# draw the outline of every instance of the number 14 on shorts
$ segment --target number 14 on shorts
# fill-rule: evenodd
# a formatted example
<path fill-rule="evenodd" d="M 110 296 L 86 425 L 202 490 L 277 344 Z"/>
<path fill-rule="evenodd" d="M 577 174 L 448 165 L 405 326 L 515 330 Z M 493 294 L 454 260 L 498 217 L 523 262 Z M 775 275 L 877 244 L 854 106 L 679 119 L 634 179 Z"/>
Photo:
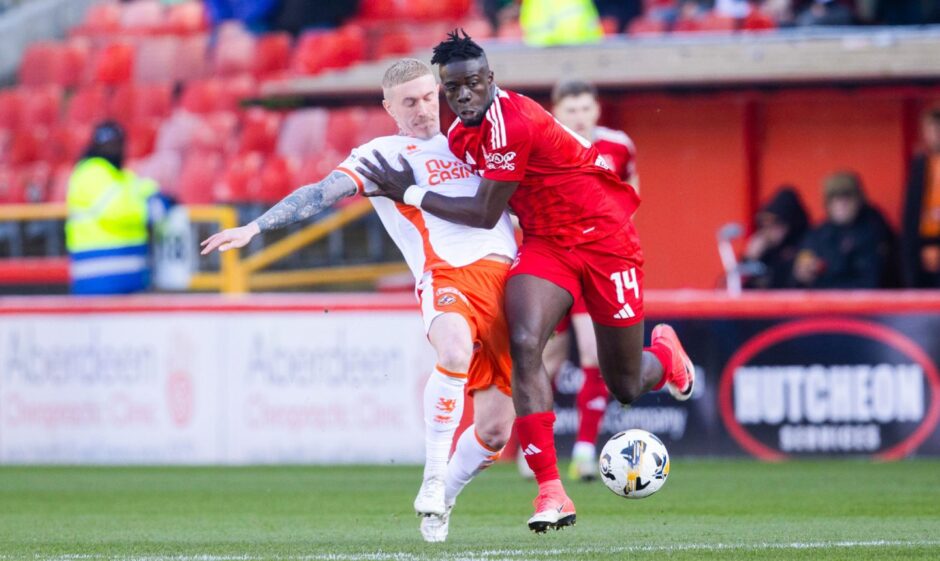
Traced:
<path fill-rule="evenodd" d="M 625 298 L 625 291 L 632 290 L 635 301 L 639 301 L 640 297 L 639 293 L 640 289 L 637 279 L 635 267 L 627 270 L 613 273 L 609 276 L 615 287 L 618 302 L 624 307 L 614 315 L 614 319 L 626 319 L 635 317 L 635 312 Z"/>

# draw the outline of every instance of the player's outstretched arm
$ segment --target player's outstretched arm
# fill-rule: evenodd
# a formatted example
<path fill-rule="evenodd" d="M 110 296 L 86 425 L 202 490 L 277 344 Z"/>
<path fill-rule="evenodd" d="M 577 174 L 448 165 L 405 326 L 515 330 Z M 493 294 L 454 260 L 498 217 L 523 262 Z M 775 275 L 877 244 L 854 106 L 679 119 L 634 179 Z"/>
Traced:
<path fill-rule="evenodd" d="M 405 158 L 400 155 L 399 160 L 403 167 L 401 171 L 392 167 L 378 151 L 373 151 L 377 165 L 364 158 L 360 160 L 361 166 L 355 170 L 376 185 L 376 190 L 369 192 L 364 192 L 364 196 L 383 196 L 400 203 L 413 204 L 430 213 L 449 221 L 470 226 L 489 229 L 494 227 L 498 222 L 518 184 L 517 182 L 506 182 L 483 179 L 474 197 L 449 197 L 419 188 L 417 194 L 421 200 L 406 200 L 405 192 L 416 183 L 413 171 Z"/>
<path fill-rule="evenodd" d="M 271 208 L 256 220 L 242 227 L 226 229 L 211 236 L 201 243 L 202 249 L 201 254 L 205 255 L 215 250 L 224 251 L 243 247 L 249 243 L 254 236 L 261 232 L 281 228 L 312 216 L 341 199 L 354 195 L 358 189 L 355 183 L 347 174 L 335 171 L 318 183 L 306 185 L 297 189 Z"/>

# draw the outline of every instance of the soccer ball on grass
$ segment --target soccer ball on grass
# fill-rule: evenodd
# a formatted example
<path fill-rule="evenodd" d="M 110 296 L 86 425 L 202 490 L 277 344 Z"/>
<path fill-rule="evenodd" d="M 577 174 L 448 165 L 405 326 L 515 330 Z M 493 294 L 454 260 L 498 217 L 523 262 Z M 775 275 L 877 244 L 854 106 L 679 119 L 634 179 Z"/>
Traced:
<path fill-rule="evenodd" d="M 604 446 L 600 454 L 599 467 L 601 479 L 610 490 L 619 496 L 630 499 L 636 499 L 648 497 L 660 489 L 664 484 L 669 474 L 670 462 L 668 452 L 660 439 L 651 433 L 640 429 L 632 429 L 615 434 Z"/>

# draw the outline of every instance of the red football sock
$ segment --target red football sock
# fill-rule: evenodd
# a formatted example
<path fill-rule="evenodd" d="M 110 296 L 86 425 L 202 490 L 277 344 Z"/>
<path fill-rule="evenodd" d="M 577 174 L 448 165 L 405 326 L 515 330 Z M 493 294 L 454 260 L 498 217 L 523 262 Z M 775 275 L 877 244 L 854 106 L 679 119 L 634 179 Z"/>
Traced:
<path fill-rule="evenodd" d="M 600 373 L 599 367 L 583 367 L 584 381 L 576 399 L 576 404 L 579 415 L 579 426 L 576 441 L 595 444 L 600 430 L 609 396 L 607 387 Z"/>
<path fill-rule="evenodd" d="M 654 343 L 643 350 L 653 354 L 661 364 L 663 368 L 663 374 L 661 379 L 650 391 L 656 391 L 661 389 L 669 379 L 673 368 L 673 364 L 672 351 L 669 347 L 662 343 Z"/>
<path fill-rule="evenodd" d="M 553 411 L 545 411 L 516 418 L 515 424 L 521 448 L 527 462 L 540 486 L 549 481 L 560 479 L 558 470 L 553 428 L 555 420 L 555 415 Z"/>

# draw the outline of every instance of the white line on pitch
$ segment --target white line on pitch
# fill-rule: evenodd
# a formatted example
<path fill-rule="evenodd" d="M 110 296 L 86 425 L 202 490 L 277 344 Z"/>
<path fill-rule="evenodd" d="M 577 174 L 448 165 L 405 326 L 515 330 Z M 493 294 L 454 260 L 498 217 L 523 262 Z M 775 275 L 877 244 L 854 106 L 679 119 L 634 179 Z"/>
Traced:
<path fill-rule="evenodd" d="M 518 550 L 495 549 L 456 553 L 441 552 L 431 555 L 395 552 L 353 553 L 326 553 L 320 554 L 264 556 L 231 554 L 146 555 L 142 556 L 90 554 L 63 554 L 51 556 L 35 555 L 32 561 L 261 561 L 265 560 L 280 561 L 419 561 L 431 557 L 446 561 L 520 561 L 536 556 L 541 559 L 562 557 L 566 558 L 578 554 L 607 553 L 678 552 L 687 551 L 745 551 L 776 550 L 876 548 L 885 547 L 923 547 L 940 546 L 940 541 L 916 540 L 872 540 L 868 541 L 829 541 L 807 542 L 765 543 L 693 543 L 666 545 L 591 547 L 583 547 Z M 0 561 L 17 561 L 24 558 L 0 554 Z"/>

